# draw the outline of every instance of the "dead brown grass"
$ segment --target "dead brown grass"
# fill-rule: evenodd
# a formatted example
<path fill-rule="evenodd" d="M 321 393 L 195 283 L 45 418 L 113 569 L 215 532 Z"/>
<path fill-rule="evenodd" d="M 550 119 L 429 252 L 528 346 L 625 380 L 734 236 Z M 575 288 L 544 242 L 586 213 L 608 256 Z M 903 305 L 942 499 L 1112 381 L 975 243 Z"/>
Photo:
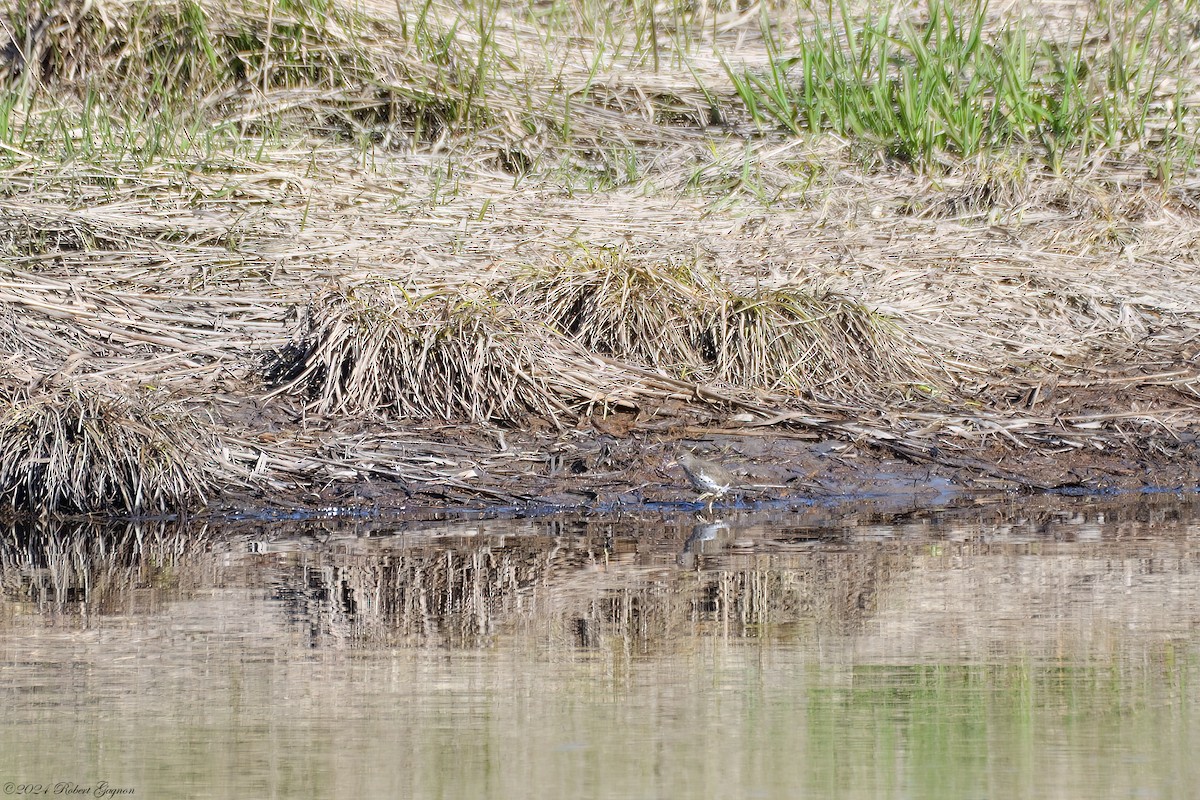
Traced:
<path fill-rule="evenodd" d="M 515 283 L 512 294 L 514 303 L 548 322 L 555 330 L 591 351 L 642 365 L 662 369 L 674 376 L 708 378 L 714 358 L 710 334 L 726 288 L 715 276 L 687 265 L 676 266 L 633 258 L 616 247 L 584 252 L 564 262 L 541 269 Z"/>
<path fill-rule="evenodd" d="M 379 139 L 402 131 L 407 139 L 436 139 L 449 126 L 471 126 L 481 111 L 458 71 L 433 65 L 392 27 L 339 3 L 269 3 L 256 0 L 221 1 L 110 0 L 100 3 L 73 0 L 57 4 L 19 3 L 5 17 L 5 29 L 13 42 L 1 64 L 8 80 L 35 92 L 51 87 L 65 97 L 100 99 L 109 114 L 149 106 L 166 115 L 184 108 L 204 119 L 234 121 L 249 129 L 289 114 L 326 134 L 352 139 L 361 134 Z M 456 56 L 454 42 L 448 42 L 447 59 Z"/>
<path fill-rule="evenodd" d="M 734 292 L 724 280 L 694 265 L 671 265 L 633 256 L 615 247 L 580 255 L 518 280 L 511 293 L 514 303 L 588 351 L 657 370 L 682 379 L 723 385 L 731 389 L 789 393 L 799 391 L 824 397 L 867 396 L 904 382 L 934 383 L 934 369 L 919 344 L 904 334 L 899 320 L 874 311 L 848 297 L 829 294 L 820 297 L 794 287 L 756 290 L 744 296 Z"/>
<path fill-rule="evenodd" d="M 871 310 L 847 297 L 828 294 L 821 297 L 788 287 L 732 297 L 727 302 L 718 335 L 719 377 L 733 385 L 759 387 L 776 392 L 799 391 L 826 398 L 863 398 L 884 391 L 892 384 L 921 382 L 931 386 L 935 381 L 933 369 L 918 345 L 905 336 L 897 320 Z"/>
<path fill-rule="evenodd" d="M 235 459 L 271 491 L 308 490 L 315 480 L 383 475 L 472 491 L 462 473 L 521 462 L 486 433 L 445 464 L 450 435 L 621 409 L 640 426 L 671 415 L 729 425 L 802 427 L 824 435 L 945 452 L 999 440 L 1022 452 L 1136 446 L 1135 425 L 1176 433 L 1199 424 L 1200 182 L 1186 173 L 1159 182 L 1146 163 L 1104 153 L 1054 171 L 1018 152 L 1009 163 L 950 163 L 942 174 L 920 175 L 855 142 L 784 137 L 706 113 L 732 96 L 720 59 L 761 68 L 771 60 L 754 13 L 698 9 L 690 37 L 660 37 L 660 65 L 630 57 L 634 28 L 607 29 L 571 15 L 635 15 L 633 6 L 573 5 L 559 31 L 546 35 L 530 6 L 500 7 L 486 95 L 471 95 L 463 56 L 482 42 L 464 20 L 443 62 L 430 61 L 417 47 L 414 9 L 403 9 L 411 38 L 403 39 L 395 3 L 367 2 L 363 27 L 341 4 L 324 20 L 218 0 L 199 0 L 219 64 L 242 70 L 238 83 L 215 85 L 184 4 L 141 0 L 10 7 L 20 58 L 9 49 L 5 87 L 54 106 L 56 124 L 38 128 L 38 104 L 13 106 L 0 161 L 0 385 L 42 422 L 12 432 L 81 430 L 92 416 L 153 430 L 136 398 L 147 390 L 218 418 Z M 114 129 L 128 149 L 106 150 L 77 113 L 84 84 L 93 80 L 121 103 L 147 99 L 134 77 L 158 73 L 207 120 L 229 125 L 241 150 L 207 152 L 208 139 L 155 157 L 139 130 Z M 9 506 L 168 505 L 188 480 L 157 461 L 161 490 L 91 472 L 77 492 L 36 490 L 29 477 L 51 453 L 25 440 Z M 1063 411 L 1052 386 L 1086 387 L 1096 395 L 1128 386 L 1161 387 L 1156 404 Z M 291 342 L 297 347 L 277 363 L 306 409 L 263 387 L 261 357 Z M 450 422 L 444 434 L 403 435 L 408 423 L 371 427 L 378 415 Z M 435 1 L 426 46 L 452 28 L 462 9 Z M 122 387 L 96 395 L 26 391 L 77 377 L 84 385 Z M 1077 3 L 1042 8 L 1068 34 Z M 85 461 L 72 449 L 55 469 Z M 900 398 L 893 389 L 929 383 Z"/>
<path fill-rule="evenodd" d="M 40 387 L 14 396 L 0 418 L 0 499 L 11 510 L 31 510 L 39 513 L 104 511 L 130 513 L 162 512 L 185 509 L 203 501 L 214 486 L 220 454 L 217 437 L 197 420 L 177 409 L 74 385 Z"/>
<path fill-rule="evenodd" d="M 305 314 L 297 340 L 279 356 L 282 361 L 270 369 L 281 375 L 292 373 L 286 388 L 312 395 L 319 410 L 326 414 L 367 413 L 394 416 L 514 423 L 536 417 L 552 420 L 567 407 L 557 398 L 541 367 L 546 339 L 504 307 L 486 300 L 443 294 L 415 297 L 387 288 L 360 287 L 349 292 L 332 292 L 316 301 Z"/>

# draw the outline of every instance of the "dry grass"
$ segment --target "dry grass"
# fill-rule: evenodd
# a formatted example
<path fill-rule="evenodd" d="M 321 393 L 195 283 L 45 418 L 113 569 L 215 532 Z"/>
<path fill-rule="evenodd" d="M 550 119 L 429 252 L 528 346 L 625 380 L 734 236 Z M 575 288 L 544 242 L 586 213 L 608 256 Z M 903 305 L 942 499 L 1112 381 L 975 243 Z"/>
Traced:
<path fill-rule="evenodd" d="M 708 377 L 713 361 L 712 344 L 709 335 L 726 289 L 718 279 L 693 266 L 674 266 L 632 258 L 617 248 L 604 248 L 575 257 L 559 265 L 538 271 L 515 283 L 514 302 L 549 322 L 554 329 L 593 352 L 663 370 L 677 377 Z"/>
<path fill-rule="evenodd" d="M 0 417 L 0 498 L 11 510 L 31 510 L 39 513 L 109 511 L 140 513 L 179 510 L 203 501 L 213 487 L 220 455 L 216 437 L 195 419 L 175 408 L 154 405 L 80 386 L 44 387 L 14 398 Z"/>
<path fill-rule="evenodd" d="M 932 383 L 932 370 L 917 344 L 904 334 L 896 321 L 851 299 L 830 294 L 818 297 L 798 289 L 782 288 L 729 299 L 718 336 L 719 376 L 731 384 L 777 391 L 797 390 L 825 398 L 865 398 L 894 383 L 910 382 Z"/>
<path fill-rule="evenodd" d="M 795 288 L 762 289 L 740 296 L 718 277 L 693 265 L 672 266 L 632 256 L 615 247 L 587 253 L 517 281 L 511 293 L 515 304 L 591 352 L 664 372 L 677 378 L 747 390 L 774 392 L 802 391 L 825 397 L 862 397 L 899 382 L 931 382 L 933 370 L 923 349 L 904 333 L 898 321 L 848 297 L 829 294 L 819 297 Z"/>
<path fill-rule="evenodd" d="M 288 378 L 287 389 L 312 395 L 321 413 L 336 415 L 349 413 L 513 423 L 536 417 L 552 419 L 565 408 L 542 374 L 543 338 L 502 306 L 466 297 L 440 294 L 413 298 L 398 290 L 362 288 L 349 292 L 332 292 L 314 303 L 306 312 L 297 340 L 279 354 L 279 361 L 269 371 Z"/>
<path fill-rule="evenodd" d="M 169 119 L 187 109 L 192 117 L 224 120 L 251 127 L 264 124 L 284 113 L 306 121 L 315 129 L 348 138 L 363 134 L 380 138 L 393 128 L 423 138 L 436 137 L 448 126 L 469 123 L 477 106 L 457 69 L 439 67 L 391 27 L 336 2 L 269 3 L 252 0 L 217 2 L 146 0 L 96 3 L 75 0 L 48 5 L 21 3 L 4 20 L 16 47 L 4 65 L 10 81 L 32 80 L 32 86 L 54 86 L 81 101 L 100 100 L 114 121 L 120 112 L 153 105 Z M 452 40 L 445 55 L 449 60 L 458 55 Z"/>
<path fill-rule="evenodd" d="M 0 10 L 0 70 L 7 97 L 0 106 L 0 381 L 6 395 L 51 410 L 51 395 L 25 398 L 22 388 L 54 379 L 152 388 L 186 407 L 204 406 L 266 487 L 309 488 L 320 478 L 381 474 L 433 484 L 474 464 L 511 464 L 512 455 L 477 449 L 443 468 L 444 435 L 371 424 L 377 416 L 515 425 L 616 408 L 732 424 L 788 424 L 867 442 L 899 437 L 929 453 L 1001 439 L 1021 448 L 1123 446 L 1132 422 L 1062 403 L 1064 387 L 1157 387 L 1156 404 L 1102 410 L 1174 432 L 1200 420 L 1194 341 L 1200 340 L 1200 189 L 1185 141 L 1064 154 L 1052 166 L 1034 144 L 924 173 L 890 160 L 874 141 L 796 136 L 747 125 L 727 72 L 765 74 L 777 60 L 753 13 L 680 3 L 664 15 L 652 45 L 643 4 L 425 5 L 138 0 L 19 4 Z M 274 376 L 311 404 L 306 415 L 279 396 L 263 410 L 262 357 L 292 341 Z M 1078 39 L 1084 3 L 1038 5 L 1056 42 Z M 787 45 L 821 8 L 766 6 L 777 42 Z M 927 383 L 931 373 L 944 390 L 933 403 L 918 391 L 896 403 L 895 384 Z M 1177 73 L 1180 115 L 1197 105 L 1191 71 Z M 56 388 L 61 413 L 83 419 L 81 405 Z M 1192 10 L 1176 8 L 1168 21 L 1183 33 Z M 926 3 L 903 11 L 918 22 Z"/>

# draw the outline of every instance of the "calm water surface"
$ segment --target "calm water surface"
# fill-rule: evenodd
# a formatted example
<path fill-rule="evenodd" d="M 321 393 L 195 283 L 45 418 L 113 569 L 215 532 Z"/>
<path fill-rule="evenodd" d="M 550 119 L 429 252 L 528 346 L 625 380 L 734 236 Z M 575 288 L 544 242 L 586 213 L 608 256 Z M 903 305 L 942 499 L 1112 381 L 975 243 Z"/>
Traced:
<path fill-rule="evenodd" d="M 164 525 L 8 529 L 0 543 L 0 786 L 5 796 L 96 796 L 252 798 L 1183 798 L 1200 796 L 1200 509 L 1196 499 L 1143 497 L 1122 500 L 1012 499 L 954 513 L 895 515 L 817 511 L 791 515 L 749 514 L 706 520 L 645 516 L 395 525 L 336 522 L 179 529 Z"/>

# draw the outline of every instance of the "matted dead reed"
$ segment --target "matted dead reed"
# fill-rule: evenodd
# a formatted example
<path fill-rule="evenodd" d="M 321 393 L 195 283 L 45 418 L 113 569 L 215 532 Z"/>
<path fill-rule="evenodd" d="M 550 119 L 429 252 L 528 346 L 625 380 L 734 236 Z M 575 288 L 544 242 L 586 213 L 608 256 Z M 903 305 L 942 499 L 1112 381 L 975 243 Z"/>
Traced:
<path fill-rule="evenodd" d="M 277 354 L 268 371 L 289 378 L 284 389 L 309 393 L 322 413 L 381 413 L 389 416 L 472 420 L 478 422 L 518 422 L 531 416 L 552 419 L 566 408 L 538 367 L 544 357 L 544 337 L 506 308 L 487 300 L 439 293 L 413 298 L 396 288 L 361 287 L 348 292 L 332 291 L 312 304 L 304 314 L 295 342 Z"/>
<path fill-rule="evenodd" d="M 852 389 L 861 395 L 863 387 L 906 381 L 928 381 L 929 368 L 919 346 L 904 335 L 897 321 L 849 297 L 829 293 L 819 296 L 794 288 L 764 289 L 740 296 L 723 281 L 693 266 L 670 267 L 659 262 L 635 262 L 616 249 L 604 249 L 536 273 L 512 293 L 515 301 L 547 320 L 556 330 L 592 352 L 667 372 L 677 377 L 704 382 L 715 380 L 741 389 L 818 392 L 827 396 L 843 396 Z"/>
<path fill-rule="evenodd" d="M 197 419 L 177 409 L 75 385 L 43 387 L 21 393 L 0 416 L 0 501 L 12 511 L 39 513 L 100 511 L 134 513 L 179 510 L 203 501 L 214 484 L 219 447 L 217 440 Z"/>
<path fill-rule="evenodd" d="M 718 373 L 721 379 L 735 385 L 762 388 L 775 391 L 798 390 L 828 396 L 844 396 L 848 391 L 872 393 L 889 382 L 928 381 L 929 367 L 922 367 L 922 358 L 916 344 L 908 341 L 895 321 L 850 298 L 830 293 L 818 296 L 795 288 L 783 288 L 730 297 L 717 337 Z"/>
<path fill-rule="evenodd" d="M 442 54 L 450 66 L 434 65 L 432 55 L 407 41 L 403 28 L 341 3 L 270 3 L 257 0 L 121 0 L 96 4 L 87 0 L 71 0 L 55 4 L 21 3 L 0 16 L 10 40 L 0 57 L 0 79 L 13 84 L 31 77 L 30 87 L 54 87 L 60 100 L 72 96 L 86 104 L 100 98 L 106 114 L 151 107 L 165 119 L 185 108 L 241 124 L 253 124 L 288 113 L 294 117 L 307 116 L 315 129 L 338 136 L 385 136 L 393 126 L 419 138 L 436 137 L 448 126 L 464 126 L 476 116 L 478 87 L 466 87 L 457 65 L 458 46 L 452 36 L 442 43 Z"/>
<path fill-rule="evenodd" d="M 15 215 L 10 208 L 0 208 L 0 254 L 17 258 L 28 257 L 32 263 L 36 257 L 52 253 L 87 251 L 112 248 L 113 243 L 96 235 L 96 231 L 63 216 L 40 215 L 41 219 L 31 219 L 29 214 Z M 122 241 L 117 249 L 127 249 L 128 243 Z"/>
<path fill-rule="evenodd" d="M 759 24 L 787 25 L 776 7 L 688 21 L 701 36 L 647 37 L 682 57 L 653 65 L 628 47 L 632 28 L 616 29 L 610 41 L 580 41 L 578 10 L 612 11 L 633 21 L 654 4 L 493 6 L 500 15 L 475 22 L 458 4 L 269 3 L 262 0 L 67 0 L 0 7 L 0 68 L 14 97 L 4 151 L 6 197 L 0 219 L 0 397 L 12 397 L 46 375 L 89 374 L 210 402 L 228 444 L 243 430 L 241 457 L 269 487 L 283 481 L 306 490 L 325 476 L 355 473 L 441 484 L 448 427 L 434 423 L 416 446 L 389 422 L 359 441 L 340 434 L 375 424 L 346 414 L 320 442 L 277 407 L 278 430 L 259 431 L 259 388 L 243 359 L 249 348 L 279 348 L 295 333 L 297 348 L 276 362 L 325 406 L 458 419 L 511 416 L 495 398 L 529 392 L 527 415 L 618 407 L 712 422 L 745 410 L 762 424 L 797 425 L 862 442 L 908 437 L 913 453 L 1002 439 L 1024 448 L 1130 446 L 1128 417 L 1169 430 L 1196 424 L 1197 375 L 1187 356 L 1199 330 L 1197 182 L 1188 172 L 1152 178 L 1139 158 L 1080 159 L 1053 170 L 1033 153 L 996 154 L 932 177 L 882 166 L 858 137 L 790 137 L 751 130 L 727 72 L 760 74 L 777 60 Z M 565 280 L 558 314 L 538 313 L 536 297 L 502 310 L 477 300 L 471 325 L 425 307 L 394 335 L 432 343 L 437 329 L 459 338 L 455 367 L 393 375 L 386 340 L 361 346 L 379 362 L 315 353 L 317 328 L 288 329 L 285 321 L 320 282 L 353 285 L 385 274 L 421 293 L 514 278 L 521 264 L 557 262 L 567 241 L 625 245 L 627 259 L 680 284 L 651 297 L 666 308 L 641 309 L 638 283 L 578 324 L 570 319 L 601 291 Z M 894 403 L 877 384 L 902 380 L 925 353 L 964 403 Z M 850 306 L 764 312 L 760 297 L 728 299 L 756 285 L 828 286 Z M 1054 383 L 1114 391 L 1102 418 L 1039 401 Z M 1116 390 L 1146 384 L 1180 389 L 1180 404 L 1122 409 Z M 664 265 L 693 263 L 697 252 L 726 283 L 710 288 Z M 702 110 L 684 128 L 660 115 L 662 96 Z M 520 462 L 507 452 L 468 457 L 491 475 Z M 394 146 L 426 117 L 427 151 Z M 526 377 L 479 374 L 481 351 L 499 371 L 514 364 Z M 1039 4 L 1073 40 L 1065 5 Z M 536 364 L 500 354 L 506 346 L 537 355 Z M 293 141 L 295 121 L 320 143 Z M 1143 153 L 1170 161 L 1165 142 Z M 554 317 L 558 337 L 536 323 Z M 454 129 L 433 131 L 439 113 Z M 1187 81 L 1178 100 L 1192 103 Z"/>
<path fill-rule="evenodd" d="M 593 352 L 664 370 L 678 377 L 708 376 L 715 361 L 710 334 L 727 290 L 715 277 L 695 266 L 685 264 L 674 266 L 659 261 L 635 260 L 617 248 L 601 248 L 531 274 L 513 293 L 515 303 L 529 308 L 559 332 Z"/>

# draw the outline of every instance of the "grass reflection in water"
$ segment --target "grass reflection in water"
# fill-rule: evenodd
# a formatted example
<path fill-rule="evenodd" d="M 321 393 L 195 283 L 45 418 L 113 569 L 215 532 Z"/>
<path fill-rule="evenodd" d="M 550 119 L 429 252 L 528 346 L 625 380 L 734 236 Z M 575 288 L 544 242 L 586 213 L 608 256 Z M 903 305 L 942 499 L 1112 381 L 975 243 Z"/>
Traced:
<path fill-rule="evenodd" d="M 730 518 L 719 523 L 663 520 L 494 521 L 363 529 L 343 520 L 293 529 L 181 530 L 168 525 L 9 529 L 0 548 L 0 666 L 5 714 L 0 727 L 0 774 L 29 782 L 71 775 L 132 786 L 149 796 L 507 797 L 523 795 L 598 797 L 1178 797 L 1200 781 L 1195 761 L 1200 547 L 1191 510 L 1164 499 L 1108 508 L 1059 502 L 1041 512 L 1033 504 L 958 521 L 865 517 L 836 524 L 803 516 Z"/>

